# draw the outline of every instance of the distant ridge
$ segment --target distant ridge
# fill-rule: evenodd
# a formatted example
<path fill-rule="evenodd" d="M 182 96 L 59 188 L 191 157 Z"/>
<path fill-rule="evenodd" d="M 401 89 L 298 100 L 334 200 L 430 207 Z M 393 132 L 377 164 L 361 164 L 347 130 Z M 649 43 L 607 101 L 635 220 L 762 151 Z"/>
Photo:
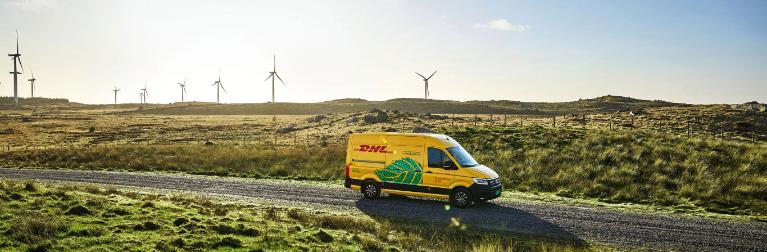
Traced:
<path fill-rule="evenodd" d="M 68 99 L 60 98 L 42 98 L 44 97 L 27 98 L 19 97 L 19 105 L 24 106 L 35 106 L 58 105 L 81 105 L 83 104 L 70 102 Z M 14 97 L 1 96 L 0 99 L 0 106 L 14 106 Z"/>
<path fill-rule="evenodd" d="M 733 109 L 747 111 L 752 111 L 763 112 L 767 111 L 767 104 L 762 104 L 756 101 L 751 101 L 753 102 L 748 102 L 741 104 L 736 104 L 731 106 L 732 108 Z"/>
<path fill-rule="evenodd" d="M 375 109 L 416 113 L 453 114 L 523 114 L 538 115 L 582 113 L 599 113 L 632 110 L 650 107 L 671 106 L 685 106 L 687 105 L 662 101 L 643 100 L 627 97 L 607 95 L 595 98 L 568 102 L 526 102 L 503 100 L 479 101 L 468 101 L 464 102 L 448 100 L 439 100 L 415 98 L 399 98 L 382 101 L 370 101 L 358 98 L 346 98 L 317 103 L 254 103 L 209 105 L 211 104 L 188 104 L 184 106 L 175 105 L 157 106 L 137 111 L 131 111 L 127 113 L 181 115 L 269 115 L 314 114 L 367 111 Z"/>
<path fill-rule="evenodd" d="M 60 109 L 75 108 L 112 111 L 111 113 L 128 113 L 182 115 L 269 115 L 273 114 L 290 115 L 314 114 L 369 111 L 375 109 L 417 113 L 452 114 L 523 114 L 536 115 L 598 113 L 634 110 L 651 107 L 678 106 L 690 106 L 685 104 L 654 100 L 646 100 L 620 96 L 607 95 L 594 98 L 565 102 L 526 102 L 506 100 L 472 101 L 460 101 L 414 98 L 398 98 L 381 101 L 371 101 L 359 98 L 346 98 L 314 103 L 254 103 L 218 104 L 207 102 L 191 102 L 164 104 L 137 104 L 133 103 L 90 105 L 70 102 L 66 99 L 36 98 L 30 99 L 24 97 L 20 101 L 23 108 L 41 108 L 48 107 Z M 0 109 L 15 109 L 11 97 L 0 97 Z"/>

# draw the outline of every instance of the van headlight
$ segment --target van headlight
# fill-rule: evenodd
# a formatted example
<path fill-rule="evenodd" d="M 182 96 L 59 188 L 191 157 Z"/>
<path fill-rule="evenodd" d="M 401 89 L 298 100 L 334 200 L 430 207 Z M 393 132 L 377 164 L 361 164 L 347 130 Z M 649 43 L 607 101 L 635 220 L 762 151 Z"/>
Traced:
<path fill-rule="evenodd" d="M 488 185 L 489 183 L 492 179 L 475 178 L 473 178 L 473 179 L 476 184 L 484 185 Z"/>

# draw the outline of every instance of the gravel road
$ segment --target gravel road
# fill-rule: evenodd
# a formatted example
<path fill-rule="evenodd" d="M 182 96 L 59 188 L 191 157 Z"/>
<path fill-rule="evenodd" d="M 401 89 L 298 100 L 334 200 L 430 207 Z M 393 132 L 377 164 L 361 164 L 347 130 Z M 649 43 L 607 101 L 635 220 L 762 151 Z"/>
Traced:
<path fill-rule="evenodd" d="M 540 236 L 576 244 L 595 242 L 617 245 L 621 247 L 695 251 L 767 251 L 767 224 L 763 223 L 634 213 L 588 207 L 495 200 L 488 204 L 476 205 L 467 209 L 445 209 L 445 202 L 394 197 L 371 201 L 363 199 L 360 194 L 339 186 L 298 182 L 182 175 L 112 172 L 30 169 L 10 169 L 0 168 L 0 177 L 19 179 L 34 179 L 52 181 L 81 182 L 200 193 L 216 194 L 251 198 L 289 205 L 298 204 L 361 212 L 376 219 L 409 218 L 447 226 L 454 218 L 467 226 L 527 235 Z"/>

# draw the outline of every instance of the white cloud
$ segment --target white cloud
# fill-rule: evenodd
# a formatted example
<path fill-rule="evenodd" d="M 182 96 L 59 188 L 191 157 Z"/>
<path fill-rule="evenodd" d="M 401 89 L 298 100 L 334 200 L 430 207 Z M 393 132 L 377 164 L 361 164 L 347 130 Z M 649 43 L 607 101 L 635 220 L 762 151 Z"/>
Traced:
<path fill-rule="evenodd" d="M 35 10 L 43 8 L 48 8 L 56 6 L 57 0 L 12 0 L 6 2 L 6 5 L 17 7 L 24 10 Z"/>
<path fill-rule="evenodd" d="M 476 29 L 489 29 L 503 31 L 520 32 L 524 32 L 530 29 L 530 26 L 526 25 L 514 24 L 505 19 L 495 19 L 497 20 L 492 20 L 486 23 L 478 23 L 471 26 Z"/>

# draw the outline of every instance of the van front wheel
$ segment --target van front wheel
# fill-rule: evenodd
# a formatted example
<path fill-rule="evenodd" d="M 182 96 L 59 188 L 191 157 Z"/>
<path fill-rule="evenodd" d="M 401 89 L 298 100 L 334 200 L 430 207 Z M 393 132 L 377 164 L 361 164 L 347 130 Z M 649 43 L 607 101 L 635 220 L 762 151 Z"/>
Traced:
<path fill-rule="evenodd" d="M 457 188 L 452 190 L 452 192 L 450 196 L 450 200 L 451 204 L 459 208 L 464 208 L 469 206 L 472 202 L 472 198 L 470 192 L 465 188 Z"/>
<path fill-rule="evenodd" d="M 380 187 L 378 184 L 372 181 L 367 181 L 363 183 L 362 188 L 362 192 L 365 198 L 372 199 L 377 199 L 380 195 L 381 192 Z"/>

